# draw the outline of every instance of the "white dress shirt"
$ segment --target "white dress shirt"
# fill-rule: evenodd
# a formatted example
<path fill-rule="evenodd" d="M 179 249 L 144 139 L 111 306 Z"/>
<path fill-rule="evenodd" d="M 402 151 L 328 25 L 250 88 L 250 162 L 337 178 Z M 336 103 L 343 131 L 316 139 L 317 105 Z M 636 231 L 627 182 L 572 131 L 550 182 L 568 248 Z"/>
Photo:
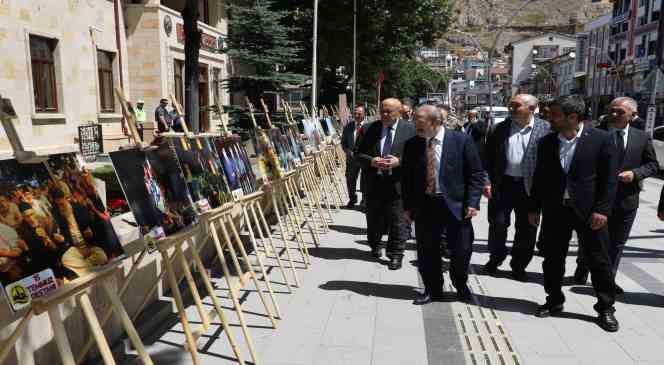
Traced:
<path fill-rule="evenodd" d="M 584 124 L 582 123 L 575 137 L 569 140 L 564 136 L 560 133 L 558 133 L 559 145 L 559 155 L 561 166 L 566 174 L 568 173 L 575 154 L 577 143 L 583 131 Z M 563 199 L 570 199 L 569 193 L 567 188 L 565 188 Z"/>
<path fill-rule="evenodd" d="M 627 149 L 627 145 L 629 132 L 629 124 L 624 128 L 620 129 L 618 128 L 614 128 L 613 137 L 617 147 L 618 137 L 617 138 L 618 131 L 623 131 L 623 144 L 624 142 L 623 149 L 625 150 Z"/>
<path fill-rule="evenodd" d="M 438 132 L 434 137 L 427 139 L 427 147 L 428 149 L 429 143 L 433 143 L 435 157 L 434 170 L 436 178 L 435 181 L 435 193 L 437 194 L 441 193 L 439 178 L 441 157 L 442 157 L 442 150 L 444 141 L 445 129 L 444 127 L 440 127 Z"/>
<path fill-rule="evenodd" d="M 392 134 L 391 135 L 392 141 L 392 145 L 394 145 L 394 142 L 395 134 L 399 121 L 398 119 L 392 126 L 391 129 L 389 129 L 383 126 L 382 129 L 381 133 L 380 146 L 380 151 L 381 157 L 383 154 L 383 149 L 387 134 L 388 133 Z"/>
<path fill-rule="evenodd" d="M 534 117 L 532 116 L 526 126 L 522 127 L 513 121 L 511 123 L 510 135 L 508 139 L 506 153 L 507 163 L 505 173 L 507 175 L 515 177 L 523 177 L 522 162 L 526 152 L 530 139 L 534 125 Z"/>

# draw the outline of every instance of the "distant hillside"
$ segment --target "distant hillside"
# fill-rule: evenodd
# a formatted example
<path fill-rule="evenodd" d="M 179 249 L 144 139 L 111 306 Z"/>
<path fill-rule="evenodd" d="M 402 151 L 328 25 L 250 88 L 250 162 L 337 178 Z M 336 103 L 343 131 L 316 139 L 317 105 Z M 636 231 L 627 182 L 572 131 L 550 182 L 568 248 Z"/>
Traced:
<path fill-rule="evenodd" d="M 485 49 L 492 46 L 495 36 L 499 31 L 504 30 L 496 47 L 497 52 L 502 52 L 503 48 L 507 43 L 540 33 L 550 31 L 556 31 L 564 33 L 575 33 L 574 29 L 592 19 L 610 12 L 612 8 L 611 0 L 540 0 L 534 2 L 523 10 L 511 21 L 507 27 L 503 26 L 521 5 L 524 0 L 456 0 L 455 8 L 457 29 L 473 34 Z M 439 45 L 445 47 L 471 46 L 474 44 L 468 38 L 451 32 L 448 36 L 440 40 Z"/>

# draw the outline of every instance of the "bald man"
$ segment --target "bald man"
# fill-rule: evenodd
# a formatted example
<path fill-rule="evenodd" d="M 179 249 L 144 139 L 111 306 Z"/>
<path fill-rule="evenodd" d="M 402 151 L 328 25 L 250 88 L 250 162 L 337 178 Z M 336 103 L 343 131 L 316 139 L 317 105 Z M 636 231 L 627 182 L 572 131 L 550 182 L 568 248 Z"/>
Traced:
<path fill-rule="evenodd" d="M 512 258 L 510 263 L 513 277 L 518 280 L 525 280 L 526 268 L 532 259 L 536 239 L 537 229 L 528 223 L 528 204 L 534 173 L 539 139 L 550 133 L 550 123 L 533 116 L 538 106 L 538 99 L 528 94 L 521 94 L 513 97 L 509 104 L 510 116 L 506 121 L 495 126 L 487 139 L 485 150 L 485 162 L 490 181 L 485 188 L 485 194 L 489 199 L 488 211 L 489 223 L 488 248 L 491 256 L 484 268 L 488 274 L 495 275 L 498 268 L 508 255 L 506 240 L 512 212 L 515 212 L 515 234 L 511 252 Z"/>
<path fill-rule="evenodd" d="M 407 226 L 404 215 L 401 193 L 401 158 L 405 142 L 416 135 L 414 124 L 401 119 L 402 104 L 398 99 L 390 98 L 383 101 L 381 105 L 380 120 L 371 124 L 366 130 L 355 155 L 355 157 L 362 167 L 363 174 L 366 173 L 365 187 L 366 193 L 367 236 L 374 257 L 378 259 L 382 257 L 382 238 L 383 232 L 388 232 L 388 241 L 386 254 L 390 261 L 388 266 L 390 270 L 397 270 L 401 268 L 407 233 Z"/>

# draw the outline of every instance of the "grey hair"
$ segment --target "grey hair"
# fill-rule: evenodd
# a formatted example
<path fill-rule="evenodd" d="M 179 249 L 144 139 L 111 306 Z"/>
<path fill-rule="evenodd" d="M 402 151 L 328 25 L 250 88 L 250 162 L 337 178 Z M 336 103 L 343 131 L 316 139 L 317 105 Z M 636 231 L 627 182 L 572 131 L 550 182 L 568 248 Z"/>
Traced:
<path fill-rule="evenodd" d="M 441 122 L 443 121 L 443 117 L 442 113 L 440 109 L 432 105 L 425 105 L 418 107 L 416 113 L 419 113 L 423 111 L 427 113 L 431 120 L 435 122 Z"/>
<path fill-rule="evenodd" d="M 516 95 L 523 100 L 528 106 L 534 109 L 538 107 L 539 101 L 536 97 L 530 94 L 518 94 L 520 95 Z"/>
<path fill-rule="evenodd" d="M 613 104 L 624 104 L 635 114 L 638 110 L 638 105 L 636 101 L 632 98 L 628 97 L 617 97 L 610 103 Z"/>

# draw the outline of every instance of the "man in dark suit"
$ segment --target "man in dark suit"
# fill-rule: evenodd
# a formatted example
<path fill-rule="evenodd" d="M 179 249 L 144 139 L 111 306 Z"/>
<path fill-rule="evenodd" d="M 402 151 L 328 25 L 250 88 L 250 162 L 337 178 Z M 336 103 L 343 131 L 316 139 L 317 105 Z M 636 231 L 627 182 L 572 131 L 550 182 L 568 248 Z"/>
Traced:
<path fill-rule="evenodd" d="M 354 158 L 354 151 L 356 143 L 361 136 L 362 135 L 365 122 L 365 110 L 363 106 L 356 106 L 354 113 L 354 120 L 348 122 L 342 131 L 341 144 L 343 149 L 346 154 L 346 180 L 349 196 L 349 201 L 346 208 L 353 208 L 357 201 L 356 186 L 357 188 L 357 181 L 360 171 L 360 166 Z"/>
<path fill-rule="evenodd" d="M 383 233 L 388 232 L 387 256 L 390 260 L 389 269 L 396 270 L 401 268 L 404 249 L 407 236 L 407 228 L 403 211 L 401 192 L 401 158 L 405 142 L 415 135 L 415 129 L 413 124 L 400 119 L 402 105 L 398 99 L 391 98 L 383 101 L 381 108 L 381 120 L 373 123 L 366 129 L 355 156 L 366 174 L 365 186 L 367 194 L 366 202 L 367 230 L 368 239 L 374 257 L 379 258 L 383 255 L 381 242 Z"/>
<path fill-rule="evenodd" d="M 614 315 L 615 290 L 609 254 L 610 239 L 607 224 L 617 189 L 617 169 L 615 144 L 608 133 L 581 122 L 585 109 L 583 97 L 576 94 L 558 98 L 551 106 L 551 122 L 554 129 L 558 131 L 542 138 L 539 147 L 530 200 L 529 219 L 533 226 L 538 226 L 541 212 L 543 219 L 544 285 L 547 296 L 546 302 L 536 310 L 536 317 L 547 317 L 562 312 L 565 299 L 562 288 L 566 259 L 572 232 L 576 231 L 579 241 L 579 252 L 590 269 L 597 302 L 594 307 L 598 314 L 597 322 L 605 331 L 616 332 L 620 326 Z"/>
<path fill-rule="evenodd" d="M 445 229 L 451 254 L 450 277 L 457 291 L 457 297 L 462 300 L 470 299 L 471 293 L 467 285 L 469 263 L 472 254 L 473 230 L 471 219 L 477 214 L 485 176 L 479 155 L 471 138 L 466 134 L 444 128 L 442 114 L 437 108 L 428 105 L 419 108 L 415 114 L 417 136 L 406 142 L 403 158 L 402 185 L 404 204 L 407 220 L 415 220 L 418 254 L 418 262 L 425 286 L 425 293 L 413 303 L 420 305 L 442 299 L 443 276 L 441 267 L 440 242 L 441 233 Z"/>
<path fill-rule="evenodd" d="M 660 199 L 658 207 L 658 216 L 660 220 L 664 221 L 664 187 L 663 187 L 660 195 Z"/>
<path fill-rule="evenodd" d="M 467 114 L 467 119 L 462 127 L 462 131 L 470 136 L 473 140 L 481 156 L 481 151 L 480 147 L 484 142 L 487 132 L 487 127 L 484 121 L 479 120 L 478 116 L 477 111 L 473 110 L 469 110 Z"/>
<path fill-rule="evenodd" d="M 509 104 L 510 118 L 496 126 L 487 139 L 485 158 L 486 167 L 489 177 L 489 182 L 485 189 L 485 194 L 489 199 L 488 213 L 489 223 L 488 246 L 490 257 L 483 270 L 494 276 L 498 268 L 506 258 L 508 253 L 506 242 L 512 211 L 516 216 L 514 242 L 511 250 L 512 258 L 510 263 L 513 277 L 518 280 L 525 280 L 526 269 L 533 257 L 537 231 L 528 221 L 528 200 L 531 190 L 538 145 L 541 138 L 550 133 L 550 126 L 548 122 L 535 117 L 534 113 L 537 108 L 538 101 L 533 95 L 521 94 L 513 97 Z"/>
<path fill-rule="evenodd" d="M 616 197 L 608 223 L 608 227 L 611 244 L 609 250 L 612 266 L 614 279 L 617 272 L 624 247 L 636 217 L 639 201 L 639 195 L 642 189 L 644 179 L 658 174 L 659 166 L 651 140 L 646 132 L 631 126 L 637 110 L 637 104 L 634 99 L 627 97 L 620 97 L 613 100 L 609 107 L 609 116 L 606 123 L 599 127 L 608 131 L 614 141 L 617 150 L 618 184 Z M 582 261 L 575 275 L 579 277 L 579 282 L 587 282 L 588 270 Z M 623 294 L 623 289 L 616 284 L 616 294 Z"/>

